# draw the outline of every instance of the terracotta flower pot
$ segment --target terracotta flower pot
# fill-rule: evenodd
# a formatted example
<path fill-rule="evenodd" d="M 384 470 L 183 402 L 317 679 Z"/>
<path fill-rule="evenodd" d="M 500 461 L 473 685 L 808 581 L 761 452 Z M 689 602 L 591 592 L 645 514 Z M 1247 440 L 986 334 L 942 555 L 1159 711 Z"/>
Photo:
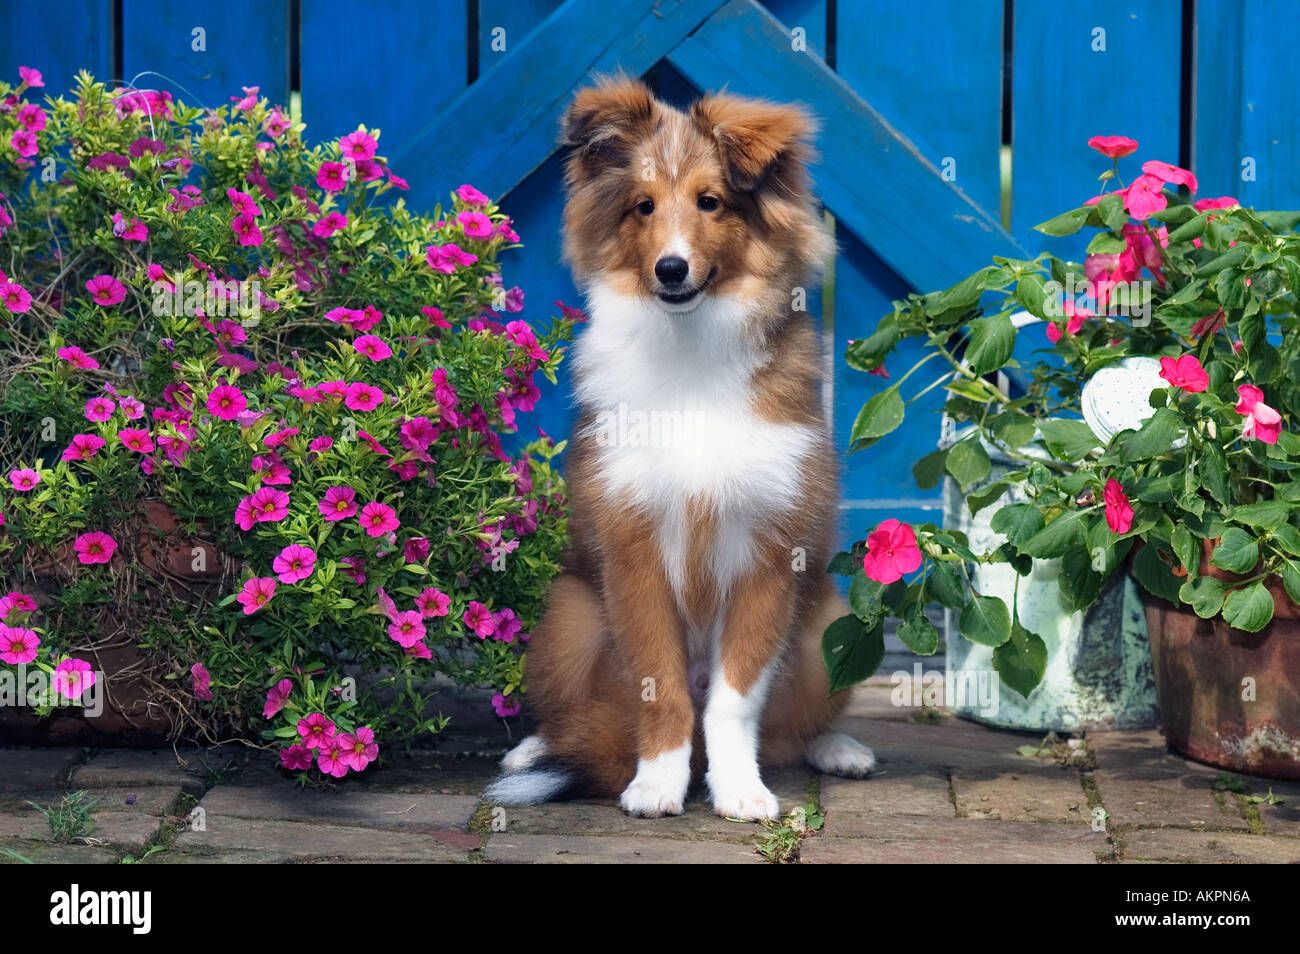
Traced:
<path fill-rule="evenodd" d="M 137 645 L 141 635 L 123 617 L 121 626 L 110 612 L 99 634 L 65 647 L 70 655 L 87 660 L 103 680 L 103 710 L 93 717 L 77 705 L 56 709 L 50 716 L 39 720 L 30 709 L 0 706 L 0 741 L 31 744 L 75 744 L 156 745 L 173 735 L 184 720 L 183 708 L 157 691 L 161 677 L 174 668 L 169 659 L 145 652 Z M 238 563 L 209 542 L 185 538 L 174 512 L 160 500 L 143 501 L 139 514 L 128 524 L 133 532 L 118 536 L 119 548 L 108 566 L 114 580 L 121 588 L 113 608 L 126 609 L 128 596 L 142 596 L 148 601 L 216 602 L 228 591 L 229 580 L 239 572 Z M 15 588 L 34 596 L 41 608 L 83 570 L 70 541 L 50 551 L 32 554 L 25 578 L 14 577 Z M 169 685 L 177 695 L 188 693 L 188 673 Z"/>
<path fill-rule="evenodd" d="M 1176 606 L 1143 590 L 1163 731 L 1169 745 L 1191 758 L 1230 770 L 1276 778 L 1300 779 L 1300 607 L 1290 600 L 1278 578 L 1265 581 L 1276 603 L 1274 620 L 1257 634 L 1234 629 L 1220 618 L 1202 620 L 1188 607 Z M 1201 573 L 1231 582 L 1243 579 L 1209 565 L 1209 555 L 1217 541 L 1205 541 Z"/>

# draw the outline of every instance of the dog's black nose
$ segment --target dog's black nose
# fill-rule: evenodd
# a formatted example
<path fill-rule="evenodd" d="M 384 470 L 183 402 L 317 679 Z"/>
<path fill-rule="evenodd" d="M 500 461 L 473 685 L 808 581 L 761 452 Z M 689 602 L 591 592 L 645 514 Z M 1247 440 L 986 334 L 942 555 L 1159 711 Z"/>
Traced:
<path fill-rule="evenodd" d="M 686 278 L 689 271 L 689 264 L 685 259 L 674 256 L 661 258 L 655 265 L 655 273 L 658 279 L 666 285 L 680 285 Z"/>

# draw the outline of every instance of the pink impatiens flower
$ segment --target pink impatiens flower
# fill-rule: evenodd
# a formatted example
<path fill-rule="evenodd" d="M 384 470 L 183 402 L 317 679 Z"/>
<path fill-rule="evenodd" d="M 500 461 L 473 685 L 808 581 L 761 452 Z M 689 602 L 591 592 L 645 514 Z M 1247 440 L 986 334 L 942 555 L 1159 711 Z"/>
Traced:
<path fill-rule="evenodd" d="M 268 690 L 263 712 L 263 717 L 268 719 L 273 717 L 283 709 L 293 688 L 293 681 L 285 677 Z"/>
<path fill-rule="evenodd" d="M 330 487 L 318 505 L 318 509 L 327 522 L 336 522 L 350 517 L 357 512 L 358 506 L 355 500 L 356 492 L 351 486 Z"/>
<path fill-rule="evenodd" d="M 192 685 L 194 696 L 201 701 L 213 701 L 213 696 L 210 687 L 211 676 L 206 667 L 201 663 L 196 663 L 191 666 Z"/>
<path fill-rule="evenodd" d="M 60 347 L 56 353 L 59 358 L 71 364 L 75 367 L 86 370 L 94 370 L 100 367 L 99 363 L 84 352 L 81 348 L 73 346 Z"/>
<path fill-rule="evenodd" d="M 1203 211 L 1221 209 L 1229 209 L 1239 207 L 1240 203 L 1236 198 L 1229 196 L 1223 196 L 1221 197 L 1200 199 L 1193 204 L 1195 209 L 1199 211 Z"/>
<path fill-rule="evenodd" d="M 209 395 L 206 406 L 209 413 L 222 420 L 233 420 L 247 408 L 247 399 L 237 387 L 230 385 L 221 385 L 214 389 Z"/>
<path fill-rule="evenodd" d="M 1082 329 L 1085 319 L 1094 316 L 1087 308 L 1076 306 L 1072 300 L 1066 300 L 1062 306 L 1062 311 L 1067 317 L 1064 333 L 1073 336 L 1078 334 Z M 1059 324 L 1055 322 L 1050 322 L 1047 327 L 1046 333 L 1049 340 L 1054 343 L 1060 340 L 1063 333 Z"/>
<path fill-rule="evenodd" d="M 380 361 L 392 356 L 392 349 L 381 339 L 374 335 L 364 335 L 354 340 L 353 346 L 356 351 L 374 361 Z"/>
<path fill-rule="evenodd" d="M 9 473 L 8 478 L 15 490 L 22 492 L 28 492 L 41 482 L 42 478 L 38 471 L 28 468 L 16 468 Z"/>
<path fill-rule="evenodd" d="M 105 444 L 104 438 L 93 434 L 76 434 L 63 452 L 61 460 L 86 460 L 92 458 Z"/>
<path fill-rule="evenodd" d="M 477 601 L 471 601 L 462 616 L 464 623 L 481 639 L 485 639 L 495 632 L 496 620 L 491 610 L 483 604 Z"/>
<path fill-rule="evenodd" d="M 355 382 L 348 385 L 344 404 L 350 409 L 357 411 L 371 411 L 381 405 L 385 399 L 384 393 L 380 388 L 361 382 Z"/>
<path fill-rule="evenodd" d="M 1158 160 L 1149 160 L 1143 163 L 1142 170 L 1144 174 L 1158 179 L 1163 183 L 1174 183 L 1187 186 L 1190 191 L 1194 193 L 1198 188 L 1198 183 L 1193 173 L 1180 167 Z"/>
<path fill-rule="evenodd" d="M 377 501 L 366 504 L 361 510 L 359 522 L 368 535 L 372 537 L 378 537 L 396 530 L 400 527 L 393 508 Z"/>
<path fill-rule="evenodd" d="M 103 306 L 115 305 L 124 300 L 126 292 L 125 286 L 112 275 L 103 274 L 86 281 L 85 286 L 96 303 Z"/>
<path fill-rule="evenodd" d="M 1186 354 L 1175 359 L 1171 357 L 1160 357 L 1160 377 L 1168 381 L 1173 386 L 1189 392 L 1205 392 L 1209 385 L 1208 375 L 1195 354 Z"/>
<path fill-rule="evenodd" d="M 395 613 L 387 630 L 390 637 L 404 648 L 412 646 L 425 637 L 426 633 L 421 614 L 414 610 Z"/>
<path fill-rule="evenodd" d="M 327 744 L 336 735 L 337 729 L 334 723 L 321 713 L 313 713 L 298 722 L 297 728 L 302 744 L 311 750 Z"/>
<path fill-rule="evenodd" d="M 350 770 L 361 771 L 378 758 L 378 748 L 373 730 L 368 726 L 357 727 L 355 733 L 339 735 L 338 740 L 339 758 Z"/>
<path fill-rule="evenodd" d="M 1268 444 L 1277 444 L 1281 428 L 1281 417 L 1278 411 L 1264 403 L 1262 391 L 1254 385 L 1244 384 L 1238 386 L 1239 401 L 1234 409 L 1245 417 L 1242 433 L 1242 438 L 1254 438 Z"/>
<path fill-rule="evenodd" d="M 97 675 L 88 662 L 76 658 L 65 660 L 59 663 L 54 672 L 53 685 L 56 692 L 68 699 L 78 699 L 97 682 Z"/>
<path fill-rule="evenodd" d="M 74 550 L 77 554 L 79 560 L 83 565 L 102 564 L 109 563 L 117 547 L 116 541 L 108 534 L 98 531 L 93 531 L 80 535 L 74 542 Z"/>
<path fill-rule="evenodd" d="M 889 584 L 918 569 L 923 561 L 912 526 L 894 519 L 890 519 L 881 523 L 878 528 L 867 537 L 867 552 L 864 558 L 864 571 L 869 578 L 883 584 Z"/>
<path fill-rule="evenodd" d="M 1130 154 L 1138 148 L 1138 142 L 1125 136 L 1093 136 L 1088 140 L 1087 145 L 1110 158 L 1115 159 L 1121 158 Z"/>
<path fill-rule="evenodd" d="M 1137 220 L 1145 220 L 1153 214 L 1166 208 L 1168 201 L 1163 192 L 1164 180 L 1156 176 L 1145 174 L 1136 178 L 1122 194 L 1126 210 Z"/>
<path fill-rule="evenodd" d="M 253 578 L 246 581 L 236 600 L 244 607 L 244 615 L 250 615 L 263 607 L 273 599 L 277 584 L 275 579 L 271 577 Z"/>
<path fill-rule="evenodd" d="M 292 584 L 312 576 L 317 554 L 309 547 L 298 544 L 287 545 L 274 559 L 272 567 L 281 583 Z"/>
<path fill-rule="evenodd" d="M 29 629 L 0 625 L 0 661 L 10 664 L 25 664 L 35 660 L 40 643 L 40 639 L 35 632 Z"/>
<path fill-rule="evenodd" d="M 1109 529 L 1114 533 L 1127 533 L 1131 527 L 1134 513 L 1122 486 L 1118 480 L 1112 478 L 1107 481 L 1104 490 L 1105 516 Z"/>
<path fill-rule="evenodd" d="M 415 599 L 415 605 L 423 617 L 442 617 L 448 615 L 450 604 L 450 597 L 446 594 L 435 588 L 430 587 L 423 590 Z"/>

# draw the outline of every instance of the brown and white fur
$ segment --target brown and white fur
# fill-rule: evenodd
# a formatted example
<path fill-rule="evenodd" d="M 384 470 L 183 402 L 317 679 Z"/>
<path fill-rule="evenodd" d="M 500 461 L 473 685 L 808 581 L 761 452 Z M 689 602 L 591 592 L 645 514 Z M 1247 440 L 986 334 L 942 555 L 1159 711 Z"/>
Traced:
<path fill-rule="evenodd" d="M 761 780 L 760 767 L 805 759 L 818 770 L 861 778 L 875 765 L 871 751 L 847 735 L 826 732 L 847 696 L 830 694 L 820 647 L 825 625 L 846 611 L 825 575 L 838 499 L 836 458 L 822 407 L 820 345 L 808 315 L 794 307 L 833 249 L 804 168 L 812 121 L 796 107 L 722 94 L 705 97 L 685 113 L 659 101 L 639 82 L 617 77 L 578 92 L 563 121 L 563 142 L 569 148 L 564 235 L 566 257 L 587 297 L 591 320 L 573 350 L 579 416 L 568 460 L 573 545 L 528 652 L 528 696 L 540 729 L 509 753 L 488 796 L 502 802 L 539 802 L 567 788 L 613 797 L 631 814 L 649 817 L 681 813 L 693 775 L 703 770 L 715 811 L 724 816 L 755 820 L 777 817 L 778 801 Z M 609 431 L 621 408 L 691 423 L 652 447 Z"/>

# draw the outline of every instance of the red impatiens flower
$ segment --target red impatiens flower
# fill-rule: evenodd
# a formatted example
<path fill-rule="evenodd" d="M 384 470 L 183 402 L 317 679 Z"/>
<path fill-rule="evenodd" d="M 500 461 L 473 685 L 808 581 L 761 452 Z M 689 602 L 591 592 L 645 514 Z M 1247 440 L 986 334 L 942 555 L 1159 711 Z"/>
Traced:
<path fill-rule="evenodd" d="M 1198 183 L 1193 173 L 1180 167 L 1158 160 L 1149 160 L 1142 165 L 1143 174 L 1157 178 L 1164 183 L 1174 183 L 1187 186 L 1190 191 L 1194 193 L 1198 188 Z"/>
<path fill-rule="evenodd" d="M 1281 417 L 1278 411 L 1264 403 L 1262 391 L 1256 386 L 1244 384 L 1238 386 L 1239 401 L 1234 410 L 1245 417 L 1242 433 L 1242 438 L 1254 438 L 1268 444 L 1277 444 L 1281 428 Z"/>
<path fill-rule="evenodd" d="M 1105 514 L 1109 529 L 1115 533 L 1125 533 L 1129 531 L 1133 520 L 1134 512 L 1131 506 L 1122 486 L 1118 480 L 1110 478 L 1104 488 Z"/>
<path fill-rule="evenodd" d="M 918 569 L 923 561 L 912 526 L 894 519 L 890 519 L 881 523 L 878 528 L 867 537 L 867 553 L 864 558 L 864 571 L 869 578 L 883 584 L 889 584 Z"/>
<path fill-rule="evenodd" d="M 1177 358 L 1165 357 L 1160 358 L 1161 369 L 1160 377 L 1168 381 L 1175 387 L 1193 393 L 1207 391 L 1209 384 L 1208 375 L 1195 354 L 1186 354 Z"/>
<path fill-rule="evenodd" d="M 1093 136 L 1088 140 L 1087 145 L 1110 158 L 1115 159 L 1121 158 L 1134 152 L 1138 147 L 1138 142 L 1125 136 Z"/>
<path fill-rule="evenodd" d="M 1166 208 L 1168 201 L 1163 192 L 1164 180 L 1154 175 L 1145 174 L 1136 178 L 1123 193 L 1125 209 L 1135 218 L 1140 221 L 1148 218 L 1153 214 Z"/>

